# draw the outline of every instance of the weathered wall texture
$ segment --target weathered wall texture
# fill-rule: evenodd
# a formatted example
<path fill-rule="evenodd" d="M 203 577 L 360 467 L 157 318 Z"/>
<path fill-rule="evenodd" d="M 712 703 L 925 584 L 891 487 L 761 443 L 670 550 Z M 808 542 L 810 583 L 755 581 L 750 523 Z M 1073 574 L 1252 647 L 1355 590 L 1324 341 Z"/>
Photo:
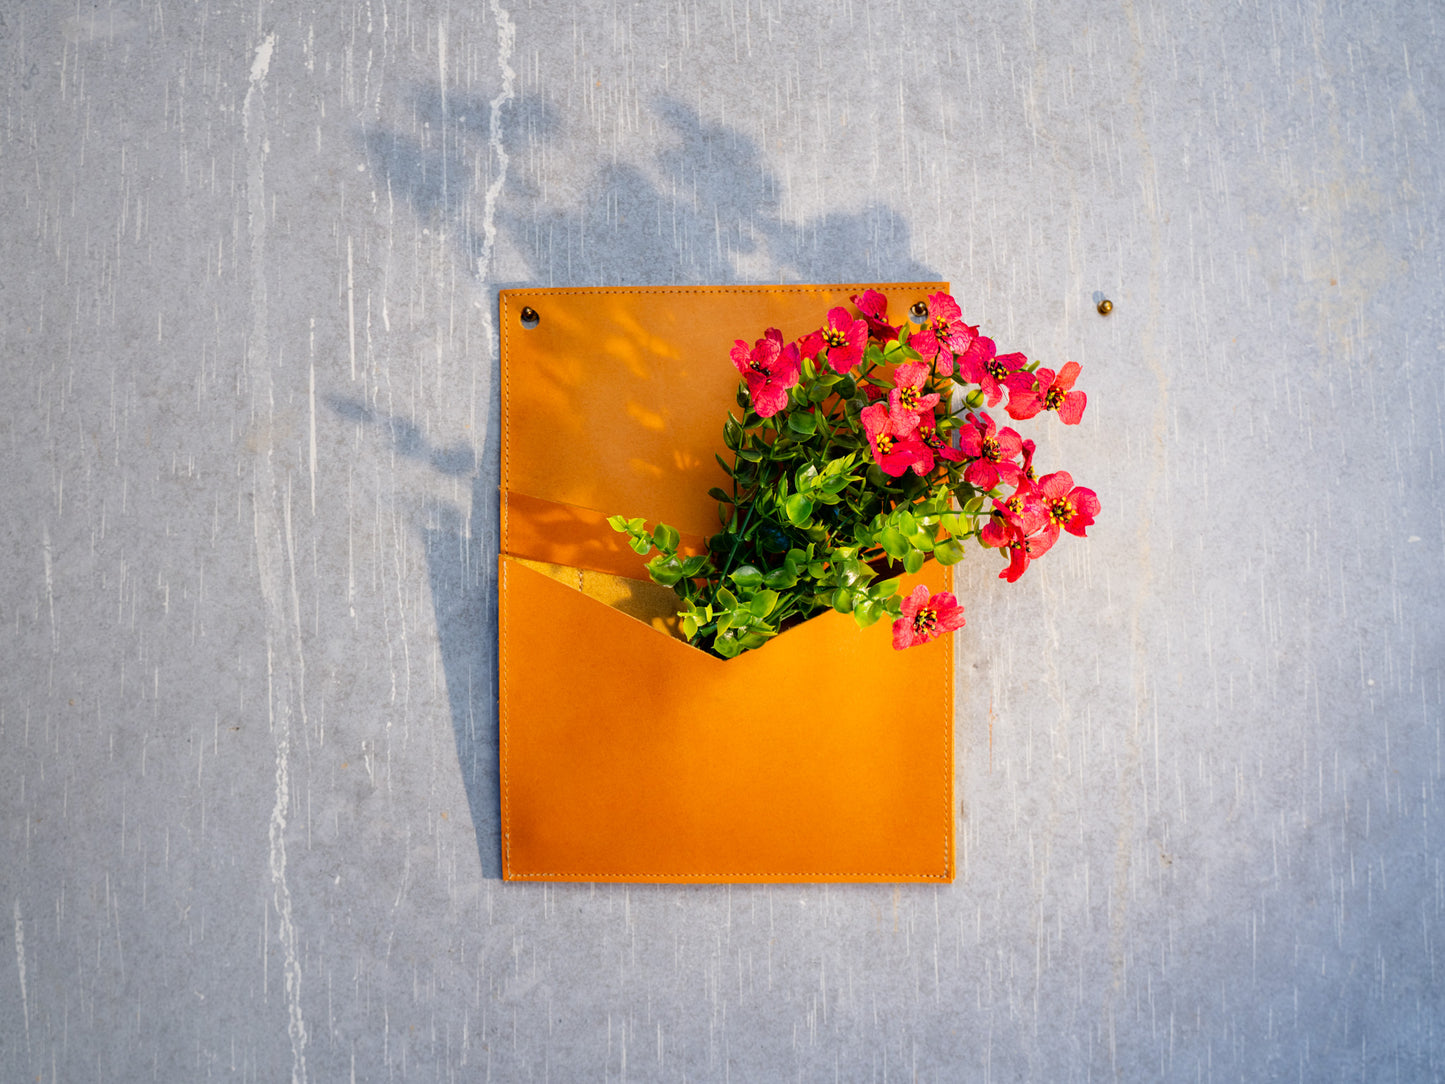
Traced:
<path fill-rule="evenodd" d="M 1441 231 L 1445 45 L 1437 5 L 1132 0 L 1092 5 L 524 0 L 81 4 L 0 2 L 0 329 L 0 1078 L 7 1080 L 746 1080 L 1427 1079 L 1445 1075 L 1445 857 L 1441 730 L 1445 679 Z M 497 444 L 495 291 L 503 286 L 915 279 L 950 278 L 968 314 L 1007 349 L 1082 363 L 1091 407 L 1079 428 L 1044 427 L 1040 459 L 1099 491 L 1105 510 L 1088 543 L 1070 539 L 1012 588 L 989 553 L 965 561 L 957 707 L 960 878 L 952 887 L 635 887 L 503 885 L 498 878 L 493 646 Z"/>

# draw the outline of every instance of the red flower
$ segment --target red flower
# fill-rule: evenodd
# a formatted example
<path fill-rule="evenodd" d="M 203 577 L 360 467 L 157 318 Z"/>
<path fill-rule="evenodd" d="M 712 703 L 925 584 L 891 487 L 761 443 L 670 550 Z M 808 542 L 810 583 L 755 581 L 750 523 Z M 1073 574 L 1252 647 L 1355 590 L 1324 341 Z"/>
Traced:
<path fill-rule="evenodd" d="M 1008 583 L 1016 582 L 1026 570 L 1034 554 L 1025 540 L 1016 538 L 1010 541 L 1004 549 L 1011 561 L 1000 574 L 998 578 L 1004 578 Z"/>
<path fill-rule="evenodd" d="M 1020 453 L 1022 446 L 1018 433 L 1010 428 L 998 430 L 994 421 L 988 414 L 981 411 L 968 416 L 968 424 L 960 430 L 960 448 L 965 456 L 974 458 L 964 472 L 964 479 L 980 489 L 991 489 L 1001 481 L 1007 484 L 1017 485 L 1022 475 L 1020 467 L 1012 460 Z"/>
<path fill-rule="evenodd" d="M 881 402 L 863 409 L 860 414 L 875 460 L 884 472 L 893 477 L 901 476 L 918 461 L 920 449 L 926 450 L 916 436 L 919 421 L 918 416 L 909 412 L 891 414 Z"/>
<path fill-rule="evenodd" d="M 988 548 L 1004 548 L 1016 539 L 1022 537 L 1017 523 L 1010 518 L 1008 514 L 997 507 L 999 502 L 995 501 L 995 509 L 990 515 L 988 521 L 978 532 L 979 543 Z"/>
<path fill-rule="evenodd" d="M 1022 471 L 1024 478 L 1031 483 L 1037 483 L 1038 477 L 1032 462 L 1036 447 L 1036 443 L 1031 439 L 1023 439 L 1022 444 L 1022 452 L 1023 456 Z"/>
<path fill-rule="evenodd" d="M 950 376 L 954 369 L 954 356 L 965 353 L 977 336 L 977 328 L 964 324 L 960 307 L 950 295 L 940 292 L 930 296 L 928 300 L 929 319 L 910 336 L 909 345 L 919 353 L 927 363 L 933 364 L 940 375 Z"/>
<path fill-rule="evenodd" d="M 1049 515 L 1045 501 L 1037 487 L 1024 478 L 1009 498 L 993 501 L 995 510 L 1006 518 L 1008 522 L 1016 527 L 1019 537 L 1028 537 L 1043 528 L 1048 521 Z"/>
<path fill-rule="evenodd" d="M 994 408 L 1002 399 L 1007 379 L 1028 362 L 1025 354 L 1016 352 L 1004 355 L 993 355 L 994 343 L 990 338 L 979 337 L 959 361 L 959 370 L 966 380 L 979 385 L 986 396 L 986 405 Z M 985 348 L 979 349 L 980 343 L 987 344 Z"/>
<path fill-rule="evenodd" d="M 1042 534 L 1047 537 L 1050 545 L 1056 540 L 1061 529 L 1080 537 L 1086 537 L 1086 528 L 1093 524 L 1101 506 L 1096 494 L 1090 489 L 1074 486 L 1071 475 L 1064 470 L 1045 476 L 1039 483 L 1038 490 L 1047 514 L 1047 521 L 1043 526 Z"/>
<path fill-rule="evenodd" d="M 990 516 L 989 521 L 978 533 L 979 543 L 987 547 L 1000 549 L 1009 559 L 1009 563 L 999 575 L 1011 583 L 1016 581 L 1027 568 L 1032 558 L 1037 555 L 1019 527 L 1007 513 L 996 509 Z"/>
<path fill-rule="evenodd" d="M 767 418 L 777 413 L 787 405 L 787 390 L 797 384 L 800 374 L 800 362 L 797 348 L 790 343 L 786 348 L 782 345 L 780 332 L 776 329 L 769 329 L 750 351 L 744 340 L 736 340 L 730 356 L 747 384 L 754 408 L 760 417 Z"/>
<path fill-rule="evenodd" d="M 798 340 L 797 345 L 801 358 L 815 359 L 823 352 L 826 347 L 821 331 L 813 331 Z"/>
<path fill-rule="evenodd" d="M 1041 368 L 1034 373 L 1016 372 L 1008 376 L 1007 380 L 1010 396 L 1006 409 L 1010 416 L 1016 420 L 1032 418 L 1042 410 L 1056 410 L 1064 424 L 1077 424 L 1081 419 L 1086 403 L 1086 393 L 1071 390 L 1081 368 L 1077 362 L 1070 361 L 1065 364 L 1056 376 L 1052 370 Z"/>
<path fill-rule="evenodd" d="M 900 328 L 887 323 L 887 298 L 882 293 L 869 289 L 861 295 L 854 295 L 849 298 L 859 310 L 872 336 L 884 343 L 898 338 Z"/>
<path fill-rule="evenodd" d="M 889 394 L 890 410 L 895 413 L 904 410 L 919 414 L 921 418 L 925 413 L 931 417 L 933 409 L 941 399 L 939 393 L 924 394 L 930 374 L 929 366 L 922 363 L 909 363 L 898 366 L 894 373 L 895 387 Z"/>
<path fill-rule="evenodd" d="M 899 650 L 931 641 L 941 634 L 962 627 L 965 623 L 964 612 L 953 594 L 947 591 L 930 595 L 928 588 L 920 583 L 902 603 L 902 616 L 893 623 L 893 647 Z"/>
<path fill-rule="evenodd" d="M 912 467 L 919 476 L 926 476 L 933 471 L 937 458 L 955 462 L 964 459 L 964 454 L 954 447 L 938 432 L 932 415 L 919 416 L 919 424 L 916 433 L 920 447 L 917 451 L 918 458 Z"/>
<path fill-rule="evenodd" d="M 803 341 L 810 346 L 817 335 L 827 350 L 827 363 L 838 374 L 845 375 L 861 360 L 869 335 L 869 325 L 862 319 L 855 319 L 842 307 L 835 307 L 828 313 L 828 323 L 821 329 Z"/>

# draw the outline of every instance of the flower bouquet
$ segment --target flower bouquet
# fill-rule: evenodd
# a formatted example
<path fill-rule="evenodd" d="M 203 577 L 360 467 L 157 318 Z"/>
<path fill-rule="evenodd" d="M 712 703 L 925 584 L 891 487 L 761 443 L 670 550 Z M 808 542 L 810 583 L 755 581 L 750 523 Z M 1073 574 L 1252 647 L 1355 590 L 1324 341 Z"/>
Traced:
<path fill-rule="evenodd" d="M 742 416 L 728 412 L 722 434 L 732 462 L 716 457 L 730 484 L 712 489 L 721 525 L 701 552 L 686 552 L 676 528 L 614 514 L 608 521 L 641 556 L 657 551 L 646 567 L 653 580 L 678 594 L 682 632 L 693 646 L 725 659 L 762 646 L 780 632 L 829 609 L 851 614 L 861 628 L 890 616 L 895 649 L 923 644 L 964 624 L 963 609 L 951 592 L 920 586 L 904 597 L 896 590 L 899 573 L 917 573 L 930 557 L 947 566 L 962 560 L 970 537 L 1007 557 L 1001 577 L 1013 583 L 1066 532 L 1083 537 L 1101 508 L 1097 496 L 1063 470 L 1040 476 L 1034 466 L 1035 442 L 998 423 L 984 408 L 1003 405 L 1010 419 L 1023 421 L 1049 411 L 1071 426 L 1081 421 L 1087 396 L 1073 387 L 1081 367 L 1071 360 L 1056 372 L 1019 353 L 998 354 L 994 341 L 966 323 L 956 299 L 941 291 L 912 306 L 904 320 L 890 322 L 885 295 L 870 289 L 851 297 L 857 313 L 834 306 L 821 326 L 790 342 L 774 327 L 753 343 L 737 339 L 730 356 L 741 376 L 735 397 Z"/>

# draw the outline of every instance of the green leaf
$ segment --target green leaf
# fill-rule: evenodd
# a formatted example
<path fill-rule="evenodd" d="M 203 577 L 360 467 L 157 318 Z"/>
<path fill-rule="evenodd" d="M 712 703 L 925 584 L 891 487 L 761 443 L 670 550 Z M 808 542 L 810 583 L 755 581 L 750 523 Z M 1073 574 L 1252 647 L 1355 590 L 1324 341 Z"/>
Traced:
<path fill-rule="evenodd" d="M 777 592 L 770 590 L 763 590 L 754 595 L 749 604 L 749 608 L 754 616 L 760 619 L 767 617 L 775 607 L 778 599 Z"/>
<path fill-rule="evenodd" d="M 750 564 L 744 564 L 729 574 L 729 578 L 741 588 L 745 590 L 755 589 L 763 583 L 763 573 L 756 567 Z"/>
<path fill-rule="evenodd" d="M 626 518 L 620 515 L 609 516 L 607 521 L 614 531 L 624 533 L 628 531 L 628 526 Z"/>
<path fill-rule="evenodd" d="M 850 556 L 834 561 L 833 569 L 837 583 L 843 587 L 851 588 L 855 585 L 866 584 L 872 573 L 864 563 L 854 556 Z"/>
<path fill-rule="evenodd" d="M 717 593 L 717 598 L 719 605 L 728 610 L 734 610 L 738 608 L 738 600 L 734 594 L 725 587 L 719 587 Z"/>
<path fill-rule="evenodd" d="M 813 509 L 813 502 L 800 494 L 794 494 L 785 501 L 783 510 L 789 522 L 798 527 L 805 527 L 809 525 Z"/>
<path fill-rule="evenodd" d="M 669 553 L 674 553 L 680 541 L 679 533 L 673 528 L 665 524 L 658 524 L 653 533 L 653 539 L 659 550 Z"/>
<path fill-rule="evenodd" d="M 792 567 L 787 566 L 772 570 L 765 574 L 763 581 L 766 587 L 776 590 L 784 590 L 795 586 L 798 582 L 798 576 Z"/>
<path fill-rule="evenodd" d="M 955 535 L 966 533 L 966 529 L 959 514 L 952 512 L 946 512 L 940 518 L 940 526 L 951 535 Z"/>
<path fill-rule="evenodd" d="M 887 555 L 894 560 L 901 560 L 911 549 L 907 541 L 897 529 L 891 526 L 885 526 L 879 534 L 879 543 Z"/>
<path fill-rule="evenodd" d="M 832 606 L 837 612 L 844 613 L 851 612 L 854 602 L 853 592 L 845 588 L 839 588 L 832 595 Z"/>
<path fill-rule="evenodd" d="M 696 618 L 690 614 L 686 614 L 682 620 L 682 628 L 687 639 L 691 640 L 695 638 L 699 627 Z"/>
<path fill-rule="evenodd" d="M 628 520 L 628 531 L 635 533 L 642 532 L 645 527 L 645 519 L 641 516 Z"/>
<path fill-rule="evenodd" d="M 733 504 L 733 496 L 726 491 L 718 487 L 713 487 L 708 490 L 708 495 L 717 501 L 729 504 Z"/>
<path fill-rule="evenodd" d="M 905 536 L 913 534 L 917 529 L 917 522 L 914 516 L 907 510 L 898 510 L 893 517 L 894 525 L 901 534 Z"/>
<path fill-rule="evenodd" d="M 645 555 L 653 548 L 648 536 L 644 535 L 640 537 L 633 537 L 629 539 L 629 544 L 634 551 L 640 555 Z"/>
<path fill-rule="evenodd" d="M 727 448 L 735 451 L 743 442 L 743 431 L 737 421 L 729 414 L 724 424 L 724 441 Z"/>
<path fill-rule="evenodd" d="M 948 566 L 956 564 L 964 558 L 965 551 L 962 545 L 954 538 L 949 538 L 940 542 L 934 547 L 933 554 L 941 565 Z"/>
<path fill-rule="evenodd" d="M 855 606 L 853 613 L 853 617 L 859 628 L 866 628 L 877 622 L 883 615 L 885 611 L 881 605 L 872 601 L 868 601 Z"/>
<path fill-rule="evenodd" d="M 737 656 L 742 649 L 742 645 L 737 642 L 731 635 L 720 635 L 714 640 L 713 649 L 724 658 L 732 658 Z"/>
<path fill-rule="evenodd" d="M 699 575 L 707 564 L 709 559 L 704 555 L 695 555 L 687 558 L 682 562 L 682 572 L 684 577 L 691 578 Z"/>
<path fill-rule="evenodd" d="M 664 586 L 674 586 L 682 577 L 681 563 L 675 555 L 660 555 L 647 563 L 646 567 L 654 581 Z"/>
<path fill-rule="evenodd" d="M 910 574 L 916 574 L 922 567 L 926 558 L 922 551 L 910 548 L 903 559 L 903 563 L 905 571 Z"/>
<path fill-rule="evenodd" d="M 877 581 L 868 588 L 869 597 L 878 602 L 886 602 L 893 596 L 897 589 L 899 582 L 897 578 L 891 578 Z"/>

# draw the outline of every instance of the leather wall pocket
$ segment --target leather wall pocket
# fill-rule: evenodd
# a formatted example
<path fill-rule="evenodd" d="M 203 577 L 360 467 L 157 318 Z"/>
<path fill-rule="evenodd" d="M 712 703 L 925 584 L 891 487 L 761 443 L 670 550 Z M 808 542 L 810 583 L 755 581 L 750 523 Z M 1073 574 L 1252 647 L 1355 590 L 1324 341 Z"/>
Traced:
<path fill-rule="evenodd" d="M 670 523 L 695 547 L 718 528 L 717 507 L 706 491 L 726 481 L 713 456 L 724 455 L 722 424 L 738 380 L 728 356 L 734 338 L 751 341 L 772 325 L 797 338 L 867 285 L 517 291 L 501 292 L 501 552 L 499 560 L 500 775 L 503 873 L 508 880 L 683 882 L 951 881 L 954 877 L 952 640 L 948 636 L 921 648 L 895 652 L 885 625 L 859 631 L 851 617 L 830 612 L 783 633 L 763 647 L 725 662 L 688 646 L 668 624 L 675 596 L 647 580 L 642 561 L 605 522 L 611 513 Z M 896 314 L 947 284 L 878 285 Z M 931 562 L 908 582 L 946 590 L 950 571 Z"/>

